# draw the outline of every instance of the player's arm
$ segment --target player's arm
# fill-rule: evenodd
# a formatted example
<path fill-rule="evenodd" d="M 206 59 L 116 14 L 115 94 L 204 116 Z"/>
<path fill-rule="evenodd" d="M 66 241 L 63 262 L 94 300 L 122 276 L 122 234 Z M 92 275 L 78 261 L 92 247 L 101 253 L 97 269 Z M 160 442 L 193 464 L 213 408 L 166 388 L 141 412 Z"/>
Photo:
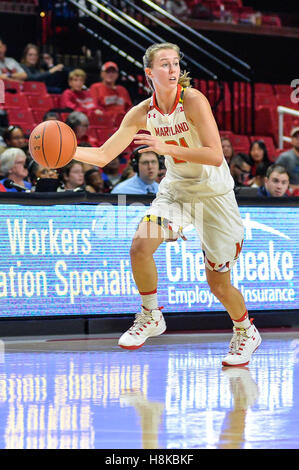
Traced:
<path fill-rule="evenodd" d="M 120 154 L 130 145 L 134 136 L 140 129 L 144 129 L 146 125 L 146 106 L 144 101 L 127 112 L 118 130 L 99 148 L 95 148 L 77 147 L 74 157 L 74 159 L 83 162 L 102 167 L 106 165 Z"/>
<path fill-rule="evenodd" d="M 216 166 L 220 166 L 223 161 L 223 152 L 219 132 L 209 103 L 205 96 L 197 90 L 190 88 L 185 90 L 184 101 L 184 108 L 187 120 L 193 124 L 197 131 L 202 147 L 198 148 L 184 147 L 171 144 L 166 144 L 154 136 L 144 136 L 141 134 L 135 137 L 135 142 L 141 145 L 149 145 L 148 151 L 154 151 L 163 155 L 169 155 L 176 159 L 196 163 Z"/>

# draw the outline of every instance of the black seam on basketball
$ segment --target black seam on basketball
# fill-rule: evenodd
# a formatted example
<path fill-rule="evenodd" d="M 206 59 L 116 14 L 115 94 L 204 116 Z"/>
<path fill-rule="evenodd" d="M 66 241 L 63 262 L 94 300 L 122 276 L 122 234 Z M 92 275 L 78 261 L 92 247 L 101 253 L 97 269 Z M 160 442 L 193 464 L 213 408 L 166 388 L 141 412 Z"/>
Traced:
<path fill-rule="evenodd" d="M 55 168 L 56 167 L 59 161 L 61 156 L 62 146 L 62 135 L 61 131 L 60 126 L 57 121 L 56 124 L 58 126 L 60 137 L 60 146 L 58 158 L 55 164 Z"/>
<path fill-rule="evenodd" d="M 43 128 L 42 141 L 42 149 L 44 160 L 45 161 L 47 166 L 49 167 L 49 165 L 45 155 L 44 148 L 44 137 L 46 128 L 48 124 L 46 121 Z"/>

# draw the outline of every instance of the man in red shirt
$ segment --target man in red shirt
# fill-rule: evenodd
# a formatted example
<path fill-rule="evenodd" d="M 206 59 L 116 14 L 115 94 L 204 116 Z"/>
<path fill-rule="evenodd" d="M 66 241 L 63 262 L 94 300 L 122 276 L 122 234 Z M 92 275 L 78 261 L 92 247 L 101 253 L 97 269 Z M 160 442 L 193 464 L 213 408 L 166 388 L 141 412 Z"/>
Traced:
<path fill-rule="evenodd" d="M 82 112 L 89 115 L 92 110 L 97 114 L 102 114 L 97 108 L 95 103 L 89 90 L 84 88 L 85 86 L 86 74 L 83 70 L 79 69 L 75 69 L 69 73 L 69 83 L 70 89 L 65 90 L 62 94 L 62 107 L 70 108 L 75 111 Z"/>
<path fill-rule="evenodd" d="M 128 91 L 122 85 L 115 85 L 119 75 L 119 70 L 116 63 L 110 61 L 103 64 L 100 75 L 103 82 L 93 83 L 90 88 L 90 92 L 98 108 L 106 114 L 108 113 L 117 126 L 116 119 L 120 120 L 132 106 L 132 102 Z"/>

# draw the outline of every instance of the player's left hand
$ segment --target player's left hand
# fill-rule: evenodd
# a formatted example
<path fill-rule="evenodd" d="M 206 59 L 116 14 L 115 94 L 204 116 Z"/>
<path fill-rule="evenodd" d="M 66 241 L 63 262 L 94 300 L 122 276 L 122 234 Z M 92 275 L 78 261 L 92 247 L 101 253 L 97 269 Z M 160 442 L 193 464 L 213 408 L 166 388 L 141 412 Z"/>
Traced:
<path fill-rule="evenodd" d="M 143 145 L 147 145 L 149 147 L 147 148 L 143 149 L 139 152 L 141 153 L 148 152 L 154 152 L 158 154 L 163 155 L 167 154 L 167 144 L 162 141 L 158 138 L 152 135 L 148 134 L 136 134 L 133 139 L 134 143 L 135 144 L 139 146 Z"/>

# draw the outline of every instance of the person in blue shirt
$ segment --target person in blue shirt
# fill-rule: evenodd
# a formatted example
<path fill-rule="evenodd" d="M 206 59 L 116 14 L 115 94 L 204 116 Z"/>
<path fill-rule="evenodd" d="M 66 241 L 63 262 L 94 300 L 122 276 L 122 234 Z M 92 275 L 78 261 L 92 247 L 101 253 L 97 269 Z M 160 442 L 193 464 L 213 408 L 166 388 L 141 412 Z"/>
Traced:
<path fill-rule="evenodd" d="M 0 164 L 1 168 L 1 173 L 4 177 L 0 182 L 2 184 L 4 184 L 5 180 L 9 179 L 20 186 L 30 190 L 32 185 L 26 179 L 28 176 L 28 170 L 26 167 L 26 156 L 25 152 L 21 149 L 12 147 L 4 151 L 1 155 L 1 159 Z M 18 190 L 15 188 L 7 188 L 6 191 L 9 192 L 15 192 Z"/>
<path fill-rule="evenodd" d="M 160 156 L 154 152 L 137 153 L 142 147 L 146 149 L 146 146 L 141 146 L 134 150 L 131 156 L 131 163 L 136 174 L 136 175 L 116 185 L 111 192 L 114 194 L 156 194 L 158 190 L 159 185 L 156 181 L 160 166 Z"/>
<path fill-rule="evenodd" d="M 258 191 L 258 196 L 269 197 L 283 197 L 287 196 L 287 192 L 289 187 L 289 175 L 285 167 L 279 164 L 272 164 L 267 170 L 264 186 L 260 187 Z"/>

